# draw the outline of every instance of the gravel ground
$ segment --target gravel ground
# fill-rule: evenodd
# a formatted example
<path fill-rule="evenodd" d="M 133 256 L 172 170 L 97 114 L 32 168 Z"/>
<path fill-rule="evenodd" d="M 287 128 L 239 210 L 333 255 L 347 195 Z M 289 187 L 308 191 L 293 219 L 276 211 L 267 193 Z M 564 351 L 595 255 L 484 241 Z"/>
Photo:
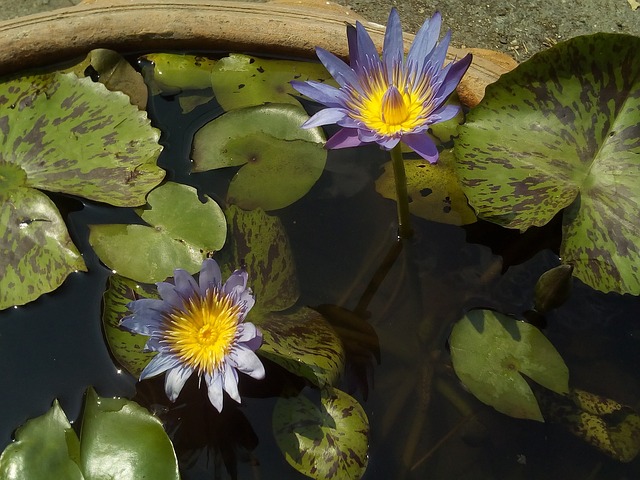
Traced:
<path fill-rule="evenodd" d="M 453 31 L 453 44 L 457 46 L 479 47 L 502 51 L 510 54 L 518 61 L 524 60 L 533 54 L 560 41 L 579 35 L 601 32 L 625 33 L 640 36 L 640 0 L 413 0 L 334 0 L 338 3 L 348 6 L 368 20 L 384 24 L 391 7 L 396 6 L 399 10 L 405 31 L 415 33 L 425 18 L 438 9 L 443 15 L 445 26 Z M 0 20 L 79 4 L 79 0 L 0 0 Z"/>

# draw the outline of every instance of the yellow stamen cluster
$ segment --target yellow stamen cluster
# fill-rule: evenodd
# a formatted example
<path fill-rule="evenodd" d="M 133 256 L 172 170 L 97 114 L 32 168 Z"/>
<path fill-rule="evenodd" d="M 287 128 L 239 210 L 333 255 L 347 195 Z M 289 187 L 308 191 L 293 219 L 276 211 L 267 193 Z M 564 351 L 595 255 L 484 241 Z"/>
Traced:
<path fill-rule="evenodd" d="M 167 326 L 162 339 L 169 345 L 173 353 L 179 357 L 183 363 L 192 367 L 200 374 L 211 373 L 220 367 L 233 345 L 238 324 L 238 320 L 242 307 L 229 296 L 215 289 L 207 291 L 205 297 L 193 296 L 183 310 L 176 310 L 167 317 Z"/>

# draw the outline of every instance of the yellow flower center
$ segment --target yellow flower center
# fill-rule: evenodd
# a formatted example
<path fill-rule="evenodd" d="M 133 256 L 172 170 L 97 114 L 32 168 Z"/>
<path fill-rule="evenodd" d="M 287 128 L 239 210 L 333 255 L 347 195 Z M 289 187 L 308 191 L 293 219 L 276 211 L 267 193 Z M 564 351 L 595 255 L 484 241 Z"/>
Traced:
<path fill-rule="evenodd" d="M 207 373 L 211 374 L 215 370 L 220 368 L 233 345 L 238 324 L 238 317 L 241 312 L 241 307 L 233 299 L 217 290 L 207 290 L 205 297 L 197 296 L 192 298 L 183 310 L 176 310 L 168 316 L 168 323 L 163 339 L 170 347 L 173 353 L 179 357 L 183 363 L 197 370 L 199 374 Z"/>

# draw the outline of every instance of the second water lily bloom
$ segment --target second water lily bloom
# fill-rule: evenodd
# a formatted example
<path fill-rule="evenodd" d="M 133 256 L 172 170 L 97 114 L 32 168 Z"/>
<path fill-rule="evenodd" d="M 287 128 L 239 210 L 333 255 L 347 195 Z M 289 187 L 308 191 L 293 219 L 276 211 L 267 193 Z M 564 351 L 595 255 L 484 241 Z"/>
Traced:
<path fill-rule="evenodd" d="M 205 382 L 210 402 L 219 412 L 223 408 L 223 390 L 239 403 L 241 399 L 238 390 L 238 371 L 261 380 L 265 375 L 265 368 L 255 353 L 262 343 L 262 335 L 255 325 L 244 320 L 255 302 L 252 292 L 247 286 L 247 271 L 237 269 L 222 285 L 220 268 L 213 259 L 205 259 L 197 282 L 186 270 L 174 270 L 174 283 L 162 282 L 157 284 L 158 292 L 163 299 L 140 299 L 127 304 L 132 314 L 122 319 L 121 326 L 133 332 L 150 337 L 145 346 L 147 350 L 158 352 L 140 374 L 140 381 L 166 372 L 165 391 L 170 401 L 175 401 L 189 377 L 194 373 Z"/>
<path fill-rule="evenodd" d="M 349 65 L 321 47 L 316 49 L 318 57 L 339 85 L 339 89 L 316 81 L 292 82 L 292 86 L 301 93 L 328 107 L 313 115 L 302 127 L 308 128 L 335 123 L 343 127 L 325 143 L 328 149 L 353 147 L 366 143 L 376 143 L 386 150 L 391 150 L 401 141 L 431 163 L 437 162 L 438 150 L 427 132 L 431 125 L 454 118 L 460 107 L 445 104 L 470 65 L 472 58 L 470 54 L 459 60 L 444 66 L 446 53 L 450 40 L 450 32 L 438 43 L 442 17 L 437 13 L 421 27 L 405 59 L 401 25 L 398 12 L 394 7 L 390 14 L 384 39 L 382 58 L 378 53 L 371 38 L 361 23 L 347 27 L 350 61 Z"/>

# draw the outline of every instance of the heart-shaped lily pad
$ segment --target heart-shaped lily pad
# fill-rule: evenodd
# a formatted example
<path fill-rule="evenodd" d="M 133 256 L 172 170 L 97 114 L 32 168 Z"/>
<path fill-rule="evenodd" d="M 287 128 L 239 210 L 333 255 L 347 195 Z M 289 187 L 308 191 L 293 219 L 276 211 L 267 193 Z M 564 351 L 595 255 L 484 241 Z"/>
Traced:
<path fill-rule="evenodd" d="M 482 102 L 468 114 L 455 147 L 459 175 L 470 203 L 480 217 L 521 231 L 533 225 L 544 225 L 561 210 L 568 207 L 563 216 L 563 239 L 560 255 L 564 261 L 574 265 L 574 276 L 600 291 L 640 294 L 640 223 L 637 218 L 640 207 L 640 68 L 640 38 L 624 35 L 599 34 L 571 39 L 535 56 L 489 86 Z"/>
<path fill-rule="evenodd" d="M 306 194 L 323 172 L 327 154 L 323 146 L 324 136 L 320 128 L 304 129 L 299 127 L 309 118 L 301 108 L 282 104 L 272 104 L 263 106 L 245 108 L 227 113 L 210 122 L 197 132 L 194 138 L 192 156 L 194 164 L 193 172 L 199 172 L 219 168 L 243 165 L 230 184 L 227 201 L 246 209 L 260 208 L 271 210 L 286 207 Z"/>
<path fill-rule="evenodd" d="M 152 283 L 161 281 L 173 275 L 174 268 L 182 268 L 193 274 L 199 270 L 203 259 L 209 254 L 221 249 L 226 239 L 226 220 L 220 207 L 210 198 L 205 197 L 205 204 L 199 200 L 196 190 L 189 186 L 169 182 L 150 193 L 148 199 L 149 209 L 140 211 L 141 218 L 153 226 L 117 224 L 91 225 L 89 241 L 103 263 L 123 276 L 145 283 Z"/>
<path fill-rule="evenodd" d="M 359 479 L 363 476 L 368 464 L 368 441 L 369 423 L 366 415 L 360 404 L 350 396 L 336 388 L 326 388 L 321 390 L 320 405 L 315 404 L 302 395 L 288 398 L 279 398 L 274 409 L 273 418 L 273 426 L 276 440 L 288 463 L 302 473 L 314 479 Z"/>
<path fill-rule="evenodd" d="M 289 82 L 293 80 L 314 80 L 338 86 L 324 67 L 319 63 L 258 58 L 241 54 L 232 54 L 219 60 L 216 65 L 212 68 L 211 81 L 215 96 L 220 105 L 227 111 L 244 107 L 259 105 L 269 102 L 274 103 L 288 103 L 299 105 L 295 97 L 300 94 L 291 87 Z"/>
<path fill-rule="evenodd" d="M 467 387 L 478 399 L 505 414 L 515 417 L 544 421 L 536 399 L 523 374 L 548 389 L 558 393 L 568 393 L 568 369 L 559 354 L 550 342 L 536 327 L 491 310 L 473 310 L 454 325 L 450 338 L 451 357 L 456 374 Z"/>
<path fill-rule="evenodd" d="M 466 198 L 460 186 L 455 169 L 453 154 L 451 150 L 446 150 L 440 153 L 437 164 L 431 164 L 422 160 L 404 160 L 407 180 L 407 189 L 409 197 L 409 209 L 412 214 L 428 220 L 455 225 L 466 225 L 476 221 L 475 214 L 469 206 Z M 396 200 L 396 193 L 394 176 L 391 162 L 384 165 L 384 173 L 376 180 L 376 191 L 384 197 Z"/>

